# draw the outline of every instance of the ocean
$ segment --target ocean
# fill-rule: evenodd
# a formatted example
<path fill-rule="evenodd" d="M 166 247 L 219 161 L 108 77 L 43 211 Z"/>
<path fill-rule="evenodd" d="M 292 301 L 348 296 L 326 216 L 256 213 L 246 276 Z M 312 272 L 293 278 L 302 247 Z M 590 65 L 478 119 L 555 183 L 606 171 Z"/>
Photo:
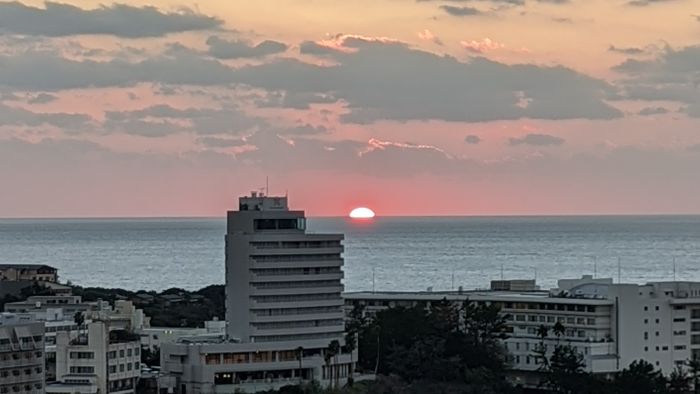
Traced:
<path fill-rule="evenodd" d="M 310 218 L 308 226 L 311 232 L 339 232 L 345 234 L 345 291 L 376 290 L 436 290 L 486 288 L 493 279 L 535 279 L 544 288 L 554 287 L 558 278 L 573 278 L 588 274 L 636 283 L 658 280 L 671 280 L 675 277 L 680 280 L 700 280 L 700 216 L 578 216 L 574 217 L 385 217 L 366 222 L 339 218 Z M 80 285 L 155 290 L 177 287 L 191 290 L 224 282 L 224 245 L 225 223 L 223 219 L 108 219 L 0 220 L 0 263 L 48 264 L 58 268 L 61 280 Z"/>

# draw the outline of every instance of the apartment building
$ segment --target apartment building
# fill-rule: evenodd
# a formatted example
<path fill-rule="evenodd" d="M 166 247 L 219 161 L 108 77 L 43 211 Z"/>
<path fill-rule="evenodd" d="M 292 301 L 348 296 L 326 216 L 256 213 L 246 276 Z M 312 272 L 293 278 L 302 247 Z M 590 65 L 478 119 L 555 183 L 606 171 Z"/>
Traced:
<path fill-rule="evenodd" d="M 20 321 L 15 314 L 0 313 L 0 393 L 20 393 L 27 394 L 44 393 L 44 344 L 43 340 L 44 326 L 40 323 L 28 323 Z"/>
<path fill-rule="evenodd" d="M 538 335 L 538 328 L 545 325 L 551 332 L 544 342 L 551 350 L 557 342 L 569 344 L 582 354 L 588 370 L 594 373 L 612 373 L 623 369 L 636 360 L 644 359 L 668 374 L 678 365 L 686 364 L 688 360 L 700 357 L 700 282 L 655 282 L 642 285 L 613 283 L 611 279 L 596 279 L 586 276 L 580 279 L 559 281 L 559 287 L 548 291 L 541 291 L 533 287 L 525 291 L 509 291 L 497 290 L 450 292 L 361 292 L 344 294 L 346 315 L 358 304 L 370 315 L 389 307 L 426 305 L 446 299 L 460 305 L 466 302 L 499 304 L 503 313 L 508 315 L 509 337 L 504 344 L 511 355 L 515 379 L 527 384 L 536 382 L 537 363 L 533 351 L 542 340 Z M 558 323 L 564 326 L 563 336 L 556 336 L 550 329 Z M 508 284 L 498 283 L 493 288 L 507 288 Z"/>
<path fill-rule="evenodd" d="M 55 347 L 56 381 L 46 385 L 46 393 L 58 394 L 79 393 L 83 394 L 114 393 L 125 394 L 134 393 L 141 369 L 140 362 L 140 356 L 141 348 L 139 335 L 123 330 L 111 330 L 109 322 L 95 321 L 88 324 L 86 332 L 81 332 L 74 336 L 65 331 L 57 333 Z"/>
<path fill-rule="evenodd" d="M 344 345 L 342 246 L 343 234 L 312 234 L 307 232 L 304 212 L 289 210 L 286 197 L 269 197 L 254 193 L 239 199 L 239 210 L 228 212 L 226 242 L 226 338 L 191 338 L 175 344 L 163 344 L 161 351 L 161 370 L 178 376 L 180 393 L 205 393 L 232 392 L 237 389 L 252 392 L 271 389 L 305 380 L 316 380 L 328 386 L 331 376 L 342 384 L 347 378 L 351 369 L 350 353 L 328 357 L 330 342 Z"/>
<path fill-rule="evenodd" d="M 57 269 L 47 265 L 21 264 L 0 264 L 0 281 L 28 281 L 51 282 L 55 283 L 58 279 L 58 271 Z"/>

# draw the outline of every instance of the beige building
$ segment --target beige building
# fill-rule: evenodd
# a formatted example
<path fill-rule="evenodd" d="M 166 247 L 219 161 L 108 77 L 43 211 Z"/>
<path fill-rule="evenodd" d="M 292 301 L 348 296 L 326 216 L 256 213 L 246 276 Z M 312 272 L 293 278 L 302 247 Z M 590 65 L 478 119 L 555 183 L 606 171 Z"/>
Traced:
<path fill-rule="evenodd" d="M 25 394 L 44 393 L 44 382 L 45 378 L 44 369 L 44 325 L 40 323 L 21 323 L 15 314 L 1 313 L 0 318 L 0 393 L 20 393 Z"/>
<path fill-rule="evenodd" d="M 39 281 L 56 283 L 58 279 L 57 269 L 46 265 L 18 264 L 0 264 L 0 281 Z"/>

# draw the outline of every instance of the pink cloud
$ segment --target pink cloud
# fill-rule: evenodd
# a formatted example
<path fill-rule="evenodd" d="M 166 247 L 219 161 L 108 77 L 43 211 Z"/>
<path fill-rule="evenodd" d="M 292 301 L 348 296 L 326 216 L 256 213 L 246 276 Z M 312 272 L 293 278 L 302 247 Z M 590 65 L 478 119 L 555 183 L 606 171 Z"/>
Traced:
<path fill-rule="evenodd" d="M 418 36 L 421 40 L 428 41 L 432 42 L 438 45 L 443 45 L 443 44 L 442 40 L 428 29 L 424 29 L 423 31 L 418 32 Z"/>
<path fill-rule="evenodd" d="M 484 53 L 505 48 L 504 44 L 493 40 L 487 37 L 479 41 L 475 40 L 468 41 L 466 40 L 461 41 L 460 43 L 462 47 L 473 53 Z"/>

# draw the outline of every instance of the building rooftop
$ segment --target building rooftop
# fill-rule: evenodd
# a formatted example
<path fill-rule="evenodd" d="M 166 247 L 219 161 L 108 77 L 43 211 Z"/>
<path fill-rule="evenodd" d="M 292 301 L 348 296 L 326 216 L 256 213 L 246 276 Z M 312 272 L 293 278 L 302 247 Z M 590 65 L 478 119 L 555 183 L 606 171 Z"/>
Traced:
<path fill-rule="evenodd" d="M 55 271 L 57 271 L 57 269 L 53 267 L 48 265 L 38 264 L 0 264 L 0 270 L 9 269 L 47 269 Z"/>

